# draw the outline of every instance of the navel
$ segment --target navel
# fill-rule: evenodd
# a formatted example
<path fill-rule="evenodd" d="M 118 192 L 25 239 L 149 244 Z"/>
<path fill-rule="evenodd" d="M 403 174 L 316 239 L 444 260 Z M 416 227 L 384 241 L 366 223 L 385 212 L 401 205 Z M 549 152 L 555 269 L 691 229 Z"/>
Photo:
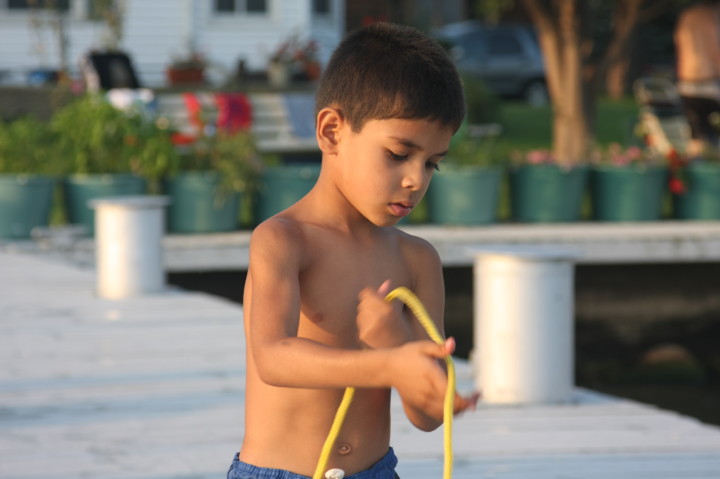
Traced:
<path fill-rule="evenodd" d="M 337 450 L 338 454 L 343 455 L 347 455 L 351 453 L 352 452 L 352 448 L 349 444 L 345 443 L 342 443 L 338 445 Z"/>

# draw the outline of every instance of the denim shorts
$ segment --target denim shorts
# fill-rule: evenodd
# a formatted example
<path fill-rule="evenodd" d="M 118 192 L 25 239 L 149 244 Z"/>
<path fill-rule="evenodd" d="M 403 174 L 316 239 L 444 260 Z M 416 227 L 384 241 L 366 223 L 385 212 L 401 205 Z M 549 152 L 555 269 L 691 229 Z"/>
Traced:
<path fill-rule="evenodd" d="M 227 474 L 227 479 L 310 479 L 309 477 L 283 470 L 258 467 L 243 462 L 239 460 L 238 454 L 236 454 Z M 394 479 L 399 478 L 395 472 L 395 467 L 398 461 L 391 447 L 387 454 L 370 468 L 366 470 L 346 477 L 345 479 Z"/>

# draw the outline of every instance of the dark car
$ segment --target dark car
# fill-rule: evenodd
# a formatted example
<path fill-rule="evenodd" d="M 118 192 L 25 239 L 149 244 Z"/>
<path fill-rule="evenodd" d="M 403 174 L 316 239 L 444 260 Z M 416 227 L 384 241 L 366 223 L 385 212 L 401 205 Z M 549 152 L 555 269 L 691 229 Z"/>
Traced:
<path fill-rule="evenodd" d="M 446 25 L 435 32 L 436 38 L 449 47 L 450 53 L 460 71 L 482 80 L 487 88 L 501 96 L 521 98 L 534 105 L 546 104 L 548 100 L 544 65 L 541 51 L 538 44 L 537 37 L 532 27 L 523 25 L 507 25 L 489 26 L 473 21 L 466 21 Z"/>

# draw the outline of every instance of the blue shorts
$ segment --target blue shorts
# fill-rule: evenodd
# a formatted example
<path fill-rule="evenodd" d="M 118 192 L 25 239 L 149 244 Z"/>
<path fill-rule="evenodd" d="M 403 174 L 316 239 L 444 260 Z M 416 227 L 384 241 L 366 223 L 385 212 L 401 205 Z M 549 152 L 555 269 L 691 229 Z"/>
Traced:
<path fill-rule="evenodd" d="M 283 470 L 258 467 L 243 462 L 239 460 L 238 454 L 236 454 L 230 467 L 227 474 L 227 479 L 310 479 L 309 477 Z M 345 479 L 394 479 L 398 478 L 395 469 L 398 461 L 391 447 L 387 454 L 370 468 L 366 470 L 346 477 Z"/>

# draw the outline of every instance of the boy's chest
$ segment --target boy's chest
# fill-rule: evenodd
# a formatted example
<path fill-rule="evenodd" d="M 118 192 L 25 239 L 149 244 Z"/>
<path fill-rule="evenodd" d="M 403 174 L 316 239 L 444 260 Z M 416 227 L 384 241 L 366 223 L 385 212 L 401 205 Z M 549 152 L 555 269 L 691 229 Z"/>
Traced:
<path fill-rule="evenodd" d="M 355 321 L 359 301 L 358 296 L 361 290 L 367 287 L 377 290 L 385 280 L 391 280 L 391 289 L 400 286 L 413 287 L 411 268 L 399 247 L 392 245 L 386 245 L 373 247 L 338 243 L 331 245 L 327 244 L 318 250 L 314 262 L 299 275 L 302 303 L 301 307 L 302 315 L 307 323 L 303 329 L 309 333 L 328 334 L 328 338 L 336 337 L 343 345 L 348 346 L 358 336 Z"/>

